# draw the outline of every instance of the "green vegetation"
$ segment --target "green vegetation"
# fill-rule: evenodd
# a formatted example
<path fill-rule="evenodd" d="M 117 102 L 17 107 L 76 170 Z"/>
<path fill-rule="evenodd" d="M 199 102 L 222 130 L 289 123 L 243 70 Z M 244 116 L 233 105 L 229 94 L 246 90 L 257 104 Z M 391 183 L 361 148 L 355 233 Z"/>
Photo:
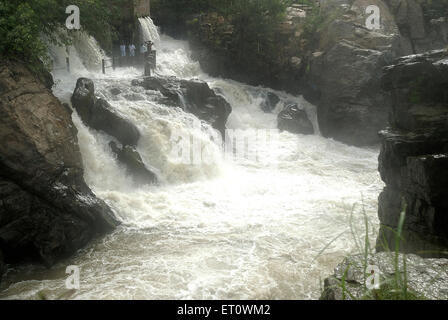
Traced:
<path fill-rule="evenodd" d="M 423 9 L 426 20 L 428 21 L 432 19 L 437 19 L 441 17 L 444 17 L 448 16 L 448 0 L 418 0 L 418 1 L 421 5 Z"/>
<path fill-rule="evenodd" d="M 400 245 L 404 240 L 402 236 L 405 218 L 406 206 L 402 210 L 398 224 L 397 230 L 392 230 L 395 234 L 395 246 L 392 251 L 388 249 L 387 251 L 391 253 L 394 272 L 394 276 L 390 277 L 381 276 L 381 281 L 380 288 L 369 290 L 366 285 L 368 276 L 371 275 L 366 271 L 369 264 L 369 259 L 375 250 L 371 247 L 371 228 L 369 228 L 369 221 L 363 205 L 362 211 L 364 222 L 364 235 L 360 236 L 354 225 L 354 211 L 355 207 L 353 207 L 350 217 L 350 231 L 357 250 L 362 256 L 362 268 L 364 269 L 363 276 L 364 276 L 363 283 L 361 288 L 363 293 L 361 296 L 353 294 L 353 284 L 346 280 L 349 272 L 350 267 L 357 268 L 360 266 L 351 266 L 350 263 L 344 271 L 343 269 L 343 274 L 337 285 L 341 291 L 343 300 L 347 299 L 358 300 L 426 300 L 427 298 L 409 289 L 407 276 L 406 261 L 406 255 L 402 253 L 402 259 L 401 268 L 399 263 L 400 255 Z M 318 255 L 318 257 L 327 249 L 330 244 L 338 239 L 343 234 L 340 234 L 328 244 L 325 247 Z M 383 246 L 387 249 L 387 245 Z"/>
<path fill-rule="evenodd" d="M 382 279 L 381 284 L 379 289 L 368 290 L 365 288 L 365 294 L 360 298 L 363 300 L 426 300 L 426 297 L 418 294 L 409 289 L 408 285 L 406 263 L 406 255 L 402 254 L 402 262 L 403 268 L 401 269 L 399 264 L 400 250 L 400 244 L 404 240 L 402 236 L 406 210 L 406 205 L 404 204 L 399 220 L 397 230 L 392 230 L 395 234 L 395 247 L 393 252 L 394 256 L 393 262 L 394 270 L 394 277 L 390 279 Z M 364 262 L 366 265 L 368 256 L 366 253 Z"/>
<path fill-rule="evenodd" d="M 247 74 L 252 74 L 260 70 L 267 72 L 281 61 L 284 48 L 287 44 L 279 33 L 279 29 L 286 16 L 286 8 L 296 1 L 288 0 L 153 0 L 151 9 L 157 23 L 163 27 L 165 31 L 173 33 L 178 36 L 185 36 L 185 23 L 189 26 L 192 36 L 201 43 L 221 56 L 225 56 L 228 61 L 232 61 L 232 65 L 237 69 L 242 70 Z"/>
<path fill-rule="evenodd" d="M 128 1 L 124 0 L 4 0 L 0 0 L 0 51 L 2 56 L 8 58 L 18 58 L 32 65 L 37 61 L 46 57 L 47 51 L 46 45 L 42 40 L 43 35 L 53 43 L 70 44 L 70 35 L 78 31 L 72 31 L 68 32 L 69 37 L 65 36 L 60 31 L 68 16 L 65 11 L 68 5 L 77 5 L 80 9 L 81 27 L 92 35 L 102 44 L 114 38 L 116 32 L 109 22 L 119 17 L 121 6 Z"/>

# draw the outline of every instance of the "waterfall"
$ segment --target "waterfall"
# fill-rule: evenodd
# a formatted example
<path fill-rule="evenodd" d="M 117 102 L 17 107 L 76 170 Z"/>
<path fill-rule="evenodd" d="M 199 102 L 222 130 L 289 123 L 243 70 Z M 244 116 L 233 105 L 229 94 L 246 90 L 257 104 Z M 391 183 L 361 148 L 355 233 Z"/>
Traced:
<path fill-rule="evenodd" d="M 105 53 L 99 46 L 96 40 L 85 32 L 79 31 L 74 36 L 72 45 L 64 47 L 51 43 L 45 39 L 44 40 L 49 48 L 49 53 L 53 63 L 53 69 L 57 71 L 58 70 L 65 69 L 66 65 L 66 58 L 70 58 L 70 67 L 72 72 L 81 74 L 82 73 L 101 70 L 102 59 L 107 58 Z M 67 31 L 59 31 L 63 33 Z"/>
<path fill-rule="evenodd" d="M 63 70 L 54 70 L 53 74 L 57 84 L 53 91 L 62 101 L 69 102 L 78 77 L 85 76 L 94 79 L 97 95 L 107 100 L 121 116 L 134 123 L 141 133 L 137 149 L 146 165 L 155 169 L 161 185 L 137 187 L 107 146 L 112 137 L 86 127 L 74 111 L 72 118 L 78 130 L 78 139 L 84 165 L 85 179 L 94 192 L 116 211 L 124 223 L 116 232 L 88 247 L 66 263 L 78 265 L 82 271 L 82 285 L 70 298 L 81 299 L 301 299 L 319 298 L 320 293 L 319 279 L 331 273 L 335 265 L 355 247 L 347 228 L 353 210 L 352 223 L 358 226 L 364 224 L 363 209 L 371 221 L 377 221 L 377 196 L 382 186 L 377 170 L 378 150 L 352 147 L 318 135 L 298 135 L 277 131 L 277 115 L 285 105 L 295 103 L 306 111 L 318 133 L 316 108 L 301 97 L 266 88 L 249 86 L 235 81 L 210 77 L 201 70 L 198 62 L 192 60 L 188 43 L 159 34 L 150 18 L 139 18 L 142 38 L 156 42 L 158 54 L 157 75 L 188 79 L 197 78 L 206 82 L 229 102 L 233 110 L 226 125 L 229 129 L 269 131 L 269 143 L 260 146 L 259 159 L 225 159 L 220 147 L 210 138 L 215 131 L 211 126 L 179 108 L 164 104 L 154 91 L 131 85 L 133 79 L 141 77 L 143 70 L 136 68 L 120 68 L 103 75 L 95 69 L 102 54 L 94 40 L 83 36 L 69 49 L 73 67 L 71 75 Z M 46 293 L 49 298 L 61 296 L 65 291 L 64 271 L 40 270 L 39 281 L 24 278 L 20 285 L 13 285 L 0 292 L 0 298 L 33 298 L 42 288 L 52 288 Z M 171 153 L 171 134 L 175 131 L 194 137 L 204 149 L 209 149 L 211 161 L 189 165 L 176 162 Z M 269 92 L 277 95 L 280 100 L 272 114 L 263 112 L 261 106 Z M 53 48 L 52 53 L 56 65 L 65 63 L 65 48 Z M 65 264 L 60 264 L 57 270 L 65 270 Z M 316 257 L 327 244 L 325 252 Z"/>
<path fill-rule="evenodd" d="M 139 20 L 140 28 L 140 39 L 142 43 L 148 41 L 152 41 L 156 47 L 158 47 L 160 43 L 160 36 L 157 28 L 150 17 L 144 17 L 137 20 Z"/>

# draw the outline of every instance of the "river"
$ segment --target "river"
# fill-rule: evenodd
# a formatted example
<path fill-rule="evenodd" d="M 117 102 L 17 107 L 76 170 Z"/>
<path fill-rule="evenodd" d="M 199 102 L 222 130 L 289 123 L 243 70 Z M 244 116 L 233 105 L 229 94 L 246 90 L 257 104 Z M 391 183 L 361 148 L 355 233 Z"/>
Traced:
<path fill-rule="evenodd" d="M 157 75 L 188 79 L 197 78 L 205 81 L 231 104 L 233 111 L 227 123 L 228 129 L 248 129 L 269 130 L 270 142 L 260 146 L 258 159 L 226 158 L 220 149 L 210 138 L 211 127 L 181 110 L 160 104 L 143 88 L 131 85 L 131 80 L 142 76 L 144 70 L 137 68 L 119 68 L 102 76 L 99 67 L 102 53 L 92 38 L 82 37 L 71 51 L 72 74 L 60 70 L 53 73 L 57 84 L 53 92 L 63 101 L 68 102 L 78 77 L 85 76 L 94 79 L 97 94 L 108 100 L 121 115 L 137 125 L 141 133 L 138 149 L 145 163 L 158 174 L 160 185 L 136 187 L 121 165 L 117 163 L 108 145 L 110 138 L 83 125 L 77 114 L 73 113 L 85 169 L 85 179 L 94 192 L 114 209 L 122 224 L 115 232 L 95 241 L 71 258 L 60 262 L 51 269 L 26 265 L 8 271 L 0 289 L 0 299 L 36 299 L 43 294 L 51 300 L 65 295 L 66 265 L 80 266 L 80 289 L 64 296 L 69 299 L 318 299 L 323 279 L 328 276 L 345 255 L 358 250 L 350 226 L 363 238 L 364 213 L 370 222 L 372 240 L 377 228 L 377 197 L 383 185 L 377 170 L 378 148 L 356 148 L 317 135 L 296 135 L 276 130 L 276 115 L 286 103 L 296 103 L 305 109 L 318 132 L 315 108 L 302 98 L 266 88 L 250 86 L 230 80 L 213 78 L 202 72 L 199 64 L 191 59 L 188 43 L 159 34 L 151 19 L 141 19 L 142 38 L 154 40 L 158 55 Z M 198 139 L 211 150 L 211 161 L 192 165 L 177 163 L 170 155 L 170 133 L 177 129 Z M 282 98 L 273 113 L 264 113 L 260 107 L 269 91 Z M 65 60 L 65 50 L 53 48 L 52 54 L 57 64 Z M 119 94 L 111 94 L 112 87 L 120 90 Z"/>

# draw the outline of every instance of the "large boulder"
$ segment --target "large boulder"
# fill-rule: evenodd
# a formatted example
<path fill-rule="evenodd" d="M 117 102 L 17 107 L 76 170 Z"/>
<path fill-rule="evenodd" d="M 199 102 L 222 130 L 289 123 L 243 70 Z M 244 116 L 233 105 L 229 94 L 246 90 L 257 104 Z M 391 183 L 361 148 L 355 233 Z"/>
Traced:
<path fill-rule="evenodd" d="M 120 162 L 126 166 L 128 172 L 134 179 L 138 185 L 153 184 L 157 182 L 157 176 L 151 171 L 147 168 L 142 159 L 140 155 L 134 147 L 130 146 L 126 146 L 119 148 L 115 142 L 110 142 L 109 145 L 112 151 L 116 154 L 117 158 Z"/>
<path fill-rule="evenodd" d="M 394 16 L 401 33 L 409 42 L 412 47 L 413 53 L 422 53 L 431 50 L 440 49 L 448 44 L 448 22 L 447 20 L 448 6 L 441 1 L 396 0 L 385 0 Z"/>
<path fill-rule="evenodd" d="M 305 75 L 305 98 L 317 106 L 319 126 L 323 135 L 353 145 L 371 145 L 379 142 L 378 131 L 386 127 L 389 102 L 388 96 L 383 94 L 380 89 L 381 68 L 392 62 L 395 57 L 412 53 L 411 47 L 401 35 L 391 12 L 386 4 L 380 0 L 369 1 L 365 0 L 350 1 L 346 0 L 324 5 L 322 10 L 328 17 L 328 26 L 320 34 L 319 43 L 316 53 L 310 56 L 307 71 Z M 381 16 L 381 28 L 377 30 L 369 30 L 366 26 L 366 22 L 369 15 L 365 9 L 370 5 L 375 5 L 380 8 Z M 330 10 L 338 13 L 333 14 Z"/>
<path fill-rule="evenodd" d="M 209 123 L 224 136 L 228 117 L 232 110 L 230 105 L 222 96 L 217 94 L 209 87 L 207 83 L 199 80 L 184 80 L 173 77 L 164 78 L 158 77 L 146 77 L 142 80 L 134 80 L 132 85 L 138 85 L 143 87 L 148 90 L 155 90 L 160 92 L 167 100 L 167 104 L 181 107 L 184 111 L 192 113 L 200 119 Z"/>
<path fill-rule="evenodd" d="M 317 106 L 319 126 L 323 135 L 353 145 L 371 145 L 379 142 L 378 131 L 386 127 L 387 121 L 387 107 L 389 103 L 387 96 L 383 95 L 380 90 L 379 71 L 386 63 L 384 54 L 379 51 L 365 48 L 347 40 L 341 40 L 326 53 L 318 56 L 312 61 L 309 78 L 311 83 L 318 91 L 317 98 L 304 96 Z"/>
<path fill-rule="evenodd" d="M 49 266 L 59 259 L 68 256 L 85 245 L 94 237 L 114 229 L 118 223 L 111 209 L 102 201 L 95 196 L 84 181 L 82 160 L 77 140 L 77 132 L 68 111 L 42 82 L 42 81 L 19 62 L 6 61 L 0 64 L 0 149 L 0 250 L 6 263 L 16 263 L 26 261 L 39 261 Z"/>
<path fill-rule="evenodd" d="M 381 132 L 382 144 L 379 160 L 379 171 L 386 186 L 379 198 L 379 216 L 381 224 L 381 232 L 377 245 L 378 251 L 394 244 L 394 231 L 397 227 L 401 211 L 406 209 L 406 217 L 404 227 L 404 243 L 401 250 L 428 256 L 447 256 L 448 240 L 448 159 L 448 97 L 446 89 L 448 85 L 448 53 L 445 49 L 424 54 L 415 55 L 398 59 L 394 65 L 386 68 L 383 80 L 383 89 L 391 93 L 392 105 L 390 112 L 390 128 Z"/>
<path fill-rule="evenodd" d="M 136 126 L 129 121 L 121 117 L 108 102 L 103 99 L 97 99 L 95 96 L 94 84 L 92 80 L 85 78 L 79 78 L 72 96 L 72 104 L 78 113 L 83 122 L 88 126 L 94 129 L 102 131 L 114 137 L 124 145 L 136 146 L 140 137 L 140 134 Z"/>
<path fill-rule="evenodd" d="M 369 256 L 365 259 L 364 255 L 355 255 L 347 257 L 335 269 L 333 275 L 325 279 L 324 284 L 324 290 L 321 296 L 320 300 L 350 300 L 354 299 L 363 300 L 402 300 L 406 298 L 403 293 L 404 285 L 395 285 L 397 270 L 403 284 L 404 282 L 404 275 L 406 275 L 407 299 L 420 299 L 443 300 L 448 299 L 448 273 L 446 268 L 448 264 L 448 259 L 425 259 L 411 254 L 404 257 L 402 253 L 398 255 L 398 264 L 395 263 L 395 253 L 380 252 Z M 377 267 L 379 272 L 379 279 L 380 289 L 366 290 L 365 280 L 371 274 L 365 275 L 365 270 L 366 264 Z M 406 259 L 406 268 L 403 264 L 404 259 Z"/>
<path fill-rule="evenodd" d="M 286 131 L 297 134 L 302 134 L 309 135 L 314 134 L 314 129 L 312 123 L 309 119 L 305 110 L 299 108 L 297 104 L 291 104 L 286 106 L 278 115 L 278 128 L 282 131 Z"/>
<path fill-rule="evenodd" d="M 262 110 L 266 113 L 271 113 L 276 107 L 279 102 L 280 102 L 280 98 L 275 94 L 271 92 L 267 92 L 264 100 L 261 106 Z"/>

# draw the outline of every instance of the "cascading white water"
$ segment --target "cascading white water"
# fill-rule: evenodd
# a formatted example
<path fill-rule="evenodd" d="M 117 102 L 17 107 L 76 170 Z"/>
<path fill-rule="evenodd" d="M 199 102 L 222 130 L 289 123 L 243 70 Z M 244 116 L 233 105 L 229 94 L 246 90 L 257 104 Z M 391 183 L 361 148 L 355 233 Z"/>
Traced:
<path fill-rule="evenodd" d="M 141 75 L 143 71 L 133 68 L 119 69 L 105 76 L 80 66 L 70 76 L 63 71 L 53 72 L 58 84 L 54 92 L 61 100 L 68 101 L 77 77 L 84 75 L 94 79 L 97 93 L 109 101 L 121 115 L 135 123 L 142 135 L 137 148 L 145 163 L 157 172 L 162 181 L 160 186 L 135 187 L 132 180 L 113 156 L 108 145 L 111 137 L 85 127 L 74 111 L 73 117 L 85 166 L 85 178 L 90 187 L 115 210 L 124 223 L 116 232 L 92 244 L 72 258 L 48 270 L 38 267 L 23 267 L 9 273 L 2 285 L 1 298 L 36 298 L 38 292 L 43 291 L 51 299 L 65 293 L 65 266 L 75 264 L 81 267 L 81 288 L 69 297 L 76 299 L 295 299 L 319 298 L 320 279 L 328 275 L 344 255 L 356 249 L 349 230 L 350 214 L 355 203 L 353 223 L 358 226 L 364 217 L 359 213 L 364 210 L 376 226 L 377 195 L 382 186 L 377 171 L 377 150 L 351 147 L 317 135 L 305 136 L 276 131 L 276 115 L 286 103 L 296 103 L 305 109 L 318 130 L 314 107 L 302 98 L 260 87 L 253 87 L 229 80 L 212 78 L 202 72 L 197 62 L 191 60 L 187 43 L 162 36 L 158 46 L 158 61 L 157 74 L 189 79 L 198 78 L 208 82 L 211 87 L 224 96 L 234 109 L 226 126 L 233 129 L 272 129 L 270 143 L 259 148 L 260 160 L 237 159 L 230 160 L 223 157 L 220 149 L 210 139 L 212 128 L 184 111 L 157 103 L 152 92 L 130 85 L 131 80 Z M 211 149 L 212 162 L 194 165 L 177 164 L 170 156 L 170 132 L 179 130 L 195 137 Z M 273 113 L 264 113 L 259 106 L 269 90 L 282 98 Z M 140 19 L 145 39 L 157 39 L 155 27 L 149 19 Z M 111 94 L 111 88 L 119 89 L 119 94 Z"/>
<path fill-rule="evenodd" d="M 149 17 L 141 17 L 143 18 L 139 18 L 141 42 L 152 41 L 156 47 L 158 47 L 160 43 L 160 36 L 156 26 L 154 24 L 151 18 Z"/>

